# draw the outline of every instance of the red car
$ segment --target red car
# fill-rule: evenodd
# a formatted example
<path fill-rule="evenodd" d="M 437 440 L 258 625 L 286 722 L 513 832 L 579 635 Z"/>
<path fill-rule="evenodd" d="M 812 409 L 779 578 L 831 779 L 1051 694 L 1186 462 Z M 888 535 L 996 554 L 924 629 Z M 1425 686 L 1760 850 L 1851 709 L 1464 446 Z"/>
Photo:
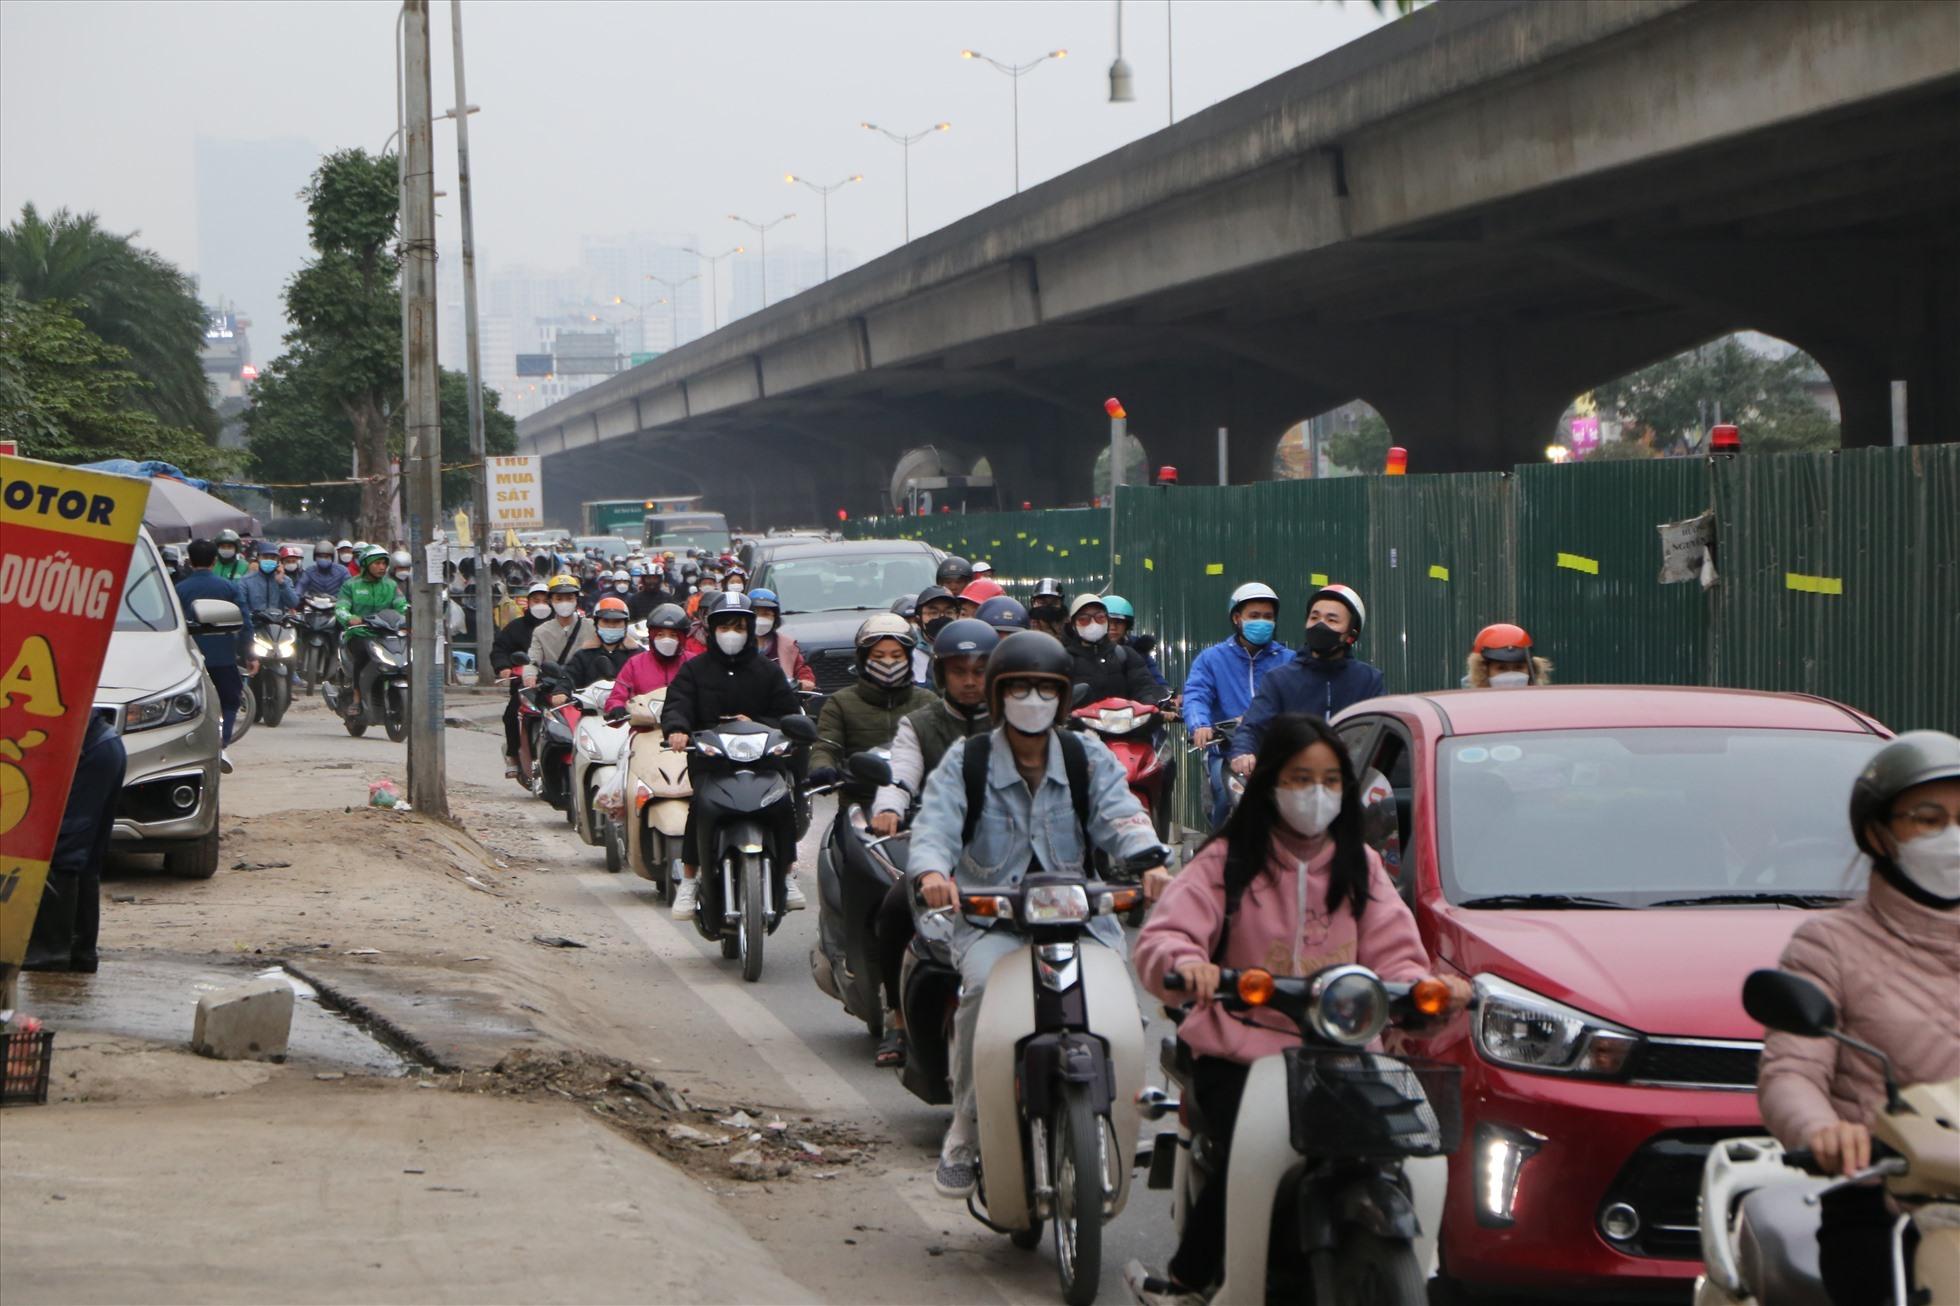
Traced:
<path fill-rule="evenodd" d="M 1741 1009 L 1741 983 L 1751 969 L 1773 965 L 1806 910 L 1828 908 L 1859 890 L 1846 809 L 1853 777 L 1890 733 L 1863 714 L 1815 697 L 1711 689 L 1551 686 L 1384 697 L 1357 705 L 1335 719 L 1362 778 L 1370 839 L 1390 863 L 1433 957 L 1475 983 L 1479 1007 L 1440 1036 L 1402 1039 L 1398 1049 L 1463 1066 L 1464 1146 L 1451 1161 L 1439 1251 L 1443 1293 L 1469 1298 L 1477 1289 L 1569 1300 L 1680 1292 L 1700 1267 L 1696 1201 L 1704 1154 L 1716 1138 L 1762 1131 L 1753 1089 L 1762 1031 Z"/>

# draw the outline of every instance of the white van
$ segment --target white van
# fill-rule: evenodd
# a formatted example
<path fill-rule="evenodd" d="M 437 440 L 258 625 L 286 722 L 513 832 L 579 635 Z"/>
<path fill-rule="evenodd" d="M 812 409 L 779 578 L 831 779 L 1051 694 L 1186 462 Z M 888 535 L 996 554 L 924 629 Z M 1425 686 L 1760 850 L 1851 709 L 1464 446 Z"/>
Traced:
<path fill-rule="evenodd" d="M 189 878 L 210 878 L 218 867 L 221 718 L 217 696 L 170 577 L 146 529 L 139 536 L 94 701 L 95 711 L 113 721 L 129 756 L 112 836 L 119 851 L 163 854 L 168 872 Z M 199 616 L 212 623 L 197 630 L 236 629 L 244 614 L 223 601 L 201 600 Z"/>

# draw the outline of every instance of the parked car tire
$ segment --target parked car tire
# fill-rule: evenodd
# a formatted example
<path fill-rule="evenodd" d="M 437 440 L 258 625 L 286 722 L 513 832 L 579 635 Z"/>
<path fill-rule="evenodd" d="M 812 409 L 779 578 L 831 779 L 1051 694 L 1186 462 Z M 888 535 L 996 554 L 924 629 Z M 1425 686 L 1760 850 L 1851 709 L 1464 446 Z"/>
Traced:
<path fill-rule="evenodd" d="M 213 825 L 209 833 L 199 839 L 184 841 L 168 848 L 164 853 L 165 871 L 175 877 L 187 879 L 210 879 L 218 869 L 220 837 L 218 814 L 214 809 Z"/>

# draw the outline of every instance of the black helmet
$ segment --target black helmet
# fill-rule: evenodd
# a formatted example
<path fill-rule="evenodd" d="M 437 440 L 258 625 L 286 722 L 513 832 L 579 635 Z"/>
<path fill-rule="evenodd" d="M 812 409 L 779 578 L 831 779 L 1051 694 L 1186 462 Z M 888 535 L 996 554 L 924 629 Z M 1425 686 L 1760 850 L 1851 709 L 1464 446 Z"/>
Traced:
<path fill-rule="evenodd" d="M 949 583 L 963 583 L 971 580 L 974 574 L 972 564 L 968 559 L 956 555 L 947 557 L 939 563 L 936 573 L 936 580 L 943 585 Z"/>
<path fill-rule="evenodd" d="M 922 609 L 929 603 L 941 600 L 954 600 L 952 593 L 941 585 L 935 584 L 927 587 L 918 594 L 915 601 L 915 610 Z"/>
<path fill-rule="evenodd" d="M 917 606 L 917 598 L 907 595 L 894 600 L 890 607 L 890 611 L 909 620 L 916 614 Z"/>
<path fill-rule="evenodd" d="M 690 623 L 684 609 L 676 603 L 664 603 L 655 607 L 648 615 L 647 624 L 649 629 L 671 629 L 686 630 Z"/>
<path fill-rule="evenodd" d="M 744 592 L 717 593 L 703 606 L 711 625 L 713 620 L 735 614 L 745 616 L 752 627 L 755 614 L 751 596 Z"/>
<path fill-rule="evenodd" d="M 1065 600 L 1065 592 L 1059 580 L 1050 576 L 1037 580 L 1031 597 L 1035 599 L 1053 598 L 1059 601 Z"/>
<path fill-rule="evenodd" d="M 989 625 L 978 618 L 961 618 L 950 623 L 939 632 L 933 643 L 932 650 L 935 659 L 969 656 L 990 656 L 1000 642 L 1000 635 Z"/>
<path fill-rule="evenodd" d="M 1002 681 L 1011 678 L 1043 678 L 1057 680 L 1065 697 L 1072 683 L 1073 659 L 1059 641 L 1043 632 L 1021 631 L 1002 639 L 989 657 L 986 672 L 986 701 L 991 715 L 997 720 L 1003 717 L 1000 699 Z"/>
<path fill-rule="evenodd" d="M 1002 594 L 981 604 L 975 619 L 1000 632 L 1025 630 L 1029 628 L 1029 619 L 1027 609 L 1015 599 Z"/>
<path fill-rule="evenodd" d="M 1857 847 L 1875 859 L 1887 859 L 1886 851 L 1867 842 L 1868 825 L 1889 822 L 1891 806 L 1903 791 L 1924 783 L 1960 778 L 1960 738 L 1935 730 L 1917 730 L 1900 735 L 1877 752 L 1855 780 L 1850 799 L 1850 820 Z"/>

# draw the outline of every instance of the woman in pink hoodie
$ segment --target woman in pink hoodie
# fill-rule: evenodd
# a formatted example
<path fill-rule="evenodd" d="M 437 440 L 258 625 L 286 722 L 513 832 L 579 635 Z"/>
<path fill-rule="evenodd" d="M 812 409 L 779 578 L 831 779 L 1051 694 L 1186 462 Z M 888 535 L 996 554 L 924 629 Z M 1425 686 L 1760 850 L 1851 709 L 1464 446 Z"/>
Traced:
<path fill-rule="evenodd" d="M 615 679 L 606 704 L 608 713 L 629 703 L 633 698 L 670 685 L 683 664 L 696 654 L 697 650 L 687 647 L 688 618 L 678 604 L 659 605 L 648 616 L 648 647 L 626 662 Z"/>
<path fill-rule="evenodd" d="M 1413 916 L 1363 835 L 1359 783 L 1339 737 L 1318 717 L 1289 715 L 1276 718 L 1265 733 L 1242 799 L 1230 818 L 1172 882 L 1137 939 L 1134 963 L 1145 987 L 1171 1004 L 1197 999 L 1178 1034 L 1195 1060 L 1192 1090 L 1226 1158 L 1250 1063 L 1301 1042 L 1297 1027 L 1274 1012 L 1232 1016 L 1211 1002 L 1222 968 L 1262 968 L 1276 975 L 1306 976 L 1332 965 L 1359 962 L 1389 981 L 1416 981 L 1432 974 Z M 1148 1306 L 1196 1306 L 1217 1277 L 1223 1261 L 1226 1179 L 1222 1165 L 1192 1207 L 1165 1283 L 1132 1270 L 1133 1283 Z M 1450 1015 L 1467 1005 L 1471 987 L 1458 976 L 1442 976 L 1451 991 Z M 1174 993 L 1163 986 L 1171 972 L 1183 976 L 1185 989 Z M 1227 919 L 1227 896 L 1238 897 L 1236 911 Z"/>

